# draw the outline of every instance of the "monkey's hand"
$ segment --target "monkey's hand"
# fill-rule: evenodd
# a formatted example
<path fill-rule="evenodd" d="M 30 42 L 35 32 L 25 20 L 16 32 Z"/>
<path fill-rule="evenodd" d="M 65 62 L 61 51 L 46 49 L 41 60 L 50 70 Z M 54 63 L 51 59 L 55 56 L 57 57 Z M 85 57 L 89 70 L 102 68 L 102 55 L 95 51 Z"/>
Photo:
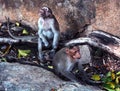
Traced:
<path fill-rule="evenodd" d="M 48 47 L 49 45 L 49 43 L 47 41 L 44 43 L 45 47 Z"/>
<path fill-rule="evenodd" d="M 38 60 L 39 58 L 40 62 L 45 63 L 46 62 L 45 55 L 46 54 L 43 53 L 39 54 Z"/>
<path fill-rule="evenodd" d="M 38 33 L 39 35 L 40 40 L 41 39 L 45 46 L 46 47 L 50 46 L 49 45 L 49 43 L 45 37 L 42 33 Z M 39 29 L 39 31 L 40 31 L 40 30 Z"/>
<path fill-rule="evenodd" d="M 53 44 L 52 46 L 52 50 L 56 50 L 57 48 L 57 44 Z"/>
<path fill-rule="evenodd" d="M 56 51 L 55 49 L 52 49 L 49 54 L 50 59 L 53 59 L 54 56 Z"/>

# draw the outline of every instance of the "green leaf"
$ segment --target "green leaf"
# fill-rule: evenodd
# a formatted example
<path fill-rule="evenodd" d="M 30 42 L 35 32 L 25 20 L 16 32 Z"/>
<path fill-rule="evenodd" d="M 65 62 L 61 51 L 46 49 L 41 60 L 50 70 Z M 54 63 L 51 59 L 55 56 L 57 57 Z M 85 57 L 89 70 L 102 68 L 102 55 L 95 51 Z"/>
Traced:
<path fill-rule="evenodd" d="M 111 82 L 112 80 L 111 73 L 113 73 L 109 71 L 104 78 L 102 78 L 103 83 Z"/>
<path fill-rule="evenodd" d="M 114 72 L 111 72 L 111 79 L 114 80 L 115 80 L 116 77 Z"/>
<path fill-rule="evenodd" d="M 14 23 L 17 25 L 15 26 L 20 26 L 20 23 L 18 22 Z"/>
<path fill-rule="evenodd" d="M 6 58 L 3 58 L 3 56 L 0 60 L 3 62 L 7 62 Z"/>
<path fill-rule="evenodd" d="M 111 82 L 112 81 L 111 77 L 105 77 L 103 78 L 102 79 L 103 84 L 104 83 Z"/>
<path fill-rule="evenodd" d="M 74 71 L 76 72 L 76 73 L 80 71 L 78 69 Z"/>
<path fill-rule="evenodd" d="M 106 75 L 106 77 L 111 77 L 111 72 L 109 71 Z"/>
<path fill-rule="evenodd" d="M 111 88 L 104 87 L 104 89 L 106 89 L 108 91 L 116 91 L 113 89 L 109 89 Z"/>
<path fill-rule="evenodd" d="M 109 82 L 103 85 L 104 89 L 105 89 L 109 91 L 115 91 L 115 83 L 111 82 Z"/>
<path fill-rule="evenodd" d="M 24 57 L 28 56 L 31 51 L 32 50 L 22 50 L 18 49 L 18 58 L 23 57 Z"/>
<path fill-rule="evenodd" d="M 113 82 L 108 82 L 107 84 L 111 87 L 109 88 L 115 89 L 115 83 Z"/>
<path fill-rule="evenodd" d="M 115 91 L 120 91 L 120 88 L 116 88 Z"/>
<path fill-rule="evenodd" d="M 92 75 L 91 79 L 96 80 L 94 81 L 99 81 L 100 80 L 100 76 L 96 74 L 94 75 Z"/>
<path fill-rule="evenodd" d="M 22 34 L 26 34 L 27 36 L 28 32 L 26 29 L 25 29 L 23 29 Z"/>
<path fill-rule="evenodd" d="M 119 83 L 120 76 L 118 76 L 118 78 L 117 76 L 115 80 L 116 84 L 119 84 L 120 82 Z"/>
<path fill-rule="evenodd" d="M 116 73 L 116 75 L 120 75 L 120 71 Z"/>
<path fill-rule="evenodd" d="M 48 68 L 53 69 L 53 66 L 48 66 Z"/>

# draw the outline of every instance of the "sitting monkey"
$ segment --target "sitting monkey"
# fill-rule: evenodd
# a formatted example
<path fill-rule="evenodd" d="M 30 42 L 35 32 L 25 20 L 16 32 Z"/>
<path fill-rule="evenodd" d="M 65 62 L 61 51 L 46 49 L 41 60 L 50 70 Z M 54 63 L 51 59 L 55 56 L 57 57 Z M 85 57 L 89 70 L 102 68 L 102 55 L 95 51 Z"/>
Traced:
<path fill-rule="evenodd" d="M 40 17 L 38 21 L 38 29 L 39 27 L 38 34 L 39 35 L 38 42 L 38 55 L 39 53 L 38 57 L 40 60 L 40 62 L 45 62 L 43 55 L 44 55 L 42 51 L 43 47 L 48 48 L 51 46 L 52 46 L 52 50 L 50 51 L 54 53 L 58 46 L 58 44 L 60 37 L 60 33 L 59 26 L 58 22 L 53 14 L 51 9 L 47 7 L 42 7 L 40 10 Z"/>

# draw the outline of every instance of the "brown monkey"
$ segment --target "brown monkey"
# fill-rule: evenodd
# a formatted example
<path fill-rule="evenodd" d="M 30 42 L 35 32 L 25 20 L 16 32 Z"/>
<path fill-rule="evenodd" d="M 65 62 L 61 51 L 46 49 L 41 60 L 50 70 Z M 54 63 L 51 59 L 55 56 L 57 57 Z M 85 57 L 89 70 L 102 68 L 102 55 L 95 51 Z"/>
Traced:
<path fill-rule="evenodd" d="M 43 62 L 44 62 L 43 52 L 42 51 L 43 47 L 48 48 L 51 46 L 52 46 L 52 50 L 50 50 L 54 52 L 57 48 L 58 44 L 58 42 L 60 37 L 60 33 L 59 26 L 58 22 L 53 14 L 51 9 L 47 7 L 42 7 L 40 10 L 40 17 L 38 21 L 38 29 L 39 27 L 38 34 L 39 35 L 38 42 L 38 50 L 39 54 L 38 57 L 42 63 Z"/>
<path fill-rule="evenodd" d="M 76 77 L 71 71 L 72 71 L 75 65 L 79 60 L 80 58 L 80 54 L 79 47 L 75 46 L 71 46 L 73 47 L 69 47 L 63 48 L 55 54 L 54 58 L 53 59 L 53 66 L 55 70 L 55 72 L 64 76 L 70 80 L 73 81 L 79 81 Z"/>
<path fill-rule="evenodd" d="M 84 70 L 83 69 L 83 64 L 87 63 L 90 61 L 86 59 L 88 58 L 81 58 L 86 56 L 82 56 L 84 55 L 79 53 L 81 53 L 79 47 L 77 46 L 69 46 L 71 47 L 67 47 L 62 49 L 56 53 L 53 59 L 53 66 L 55 70 L 56 73 L 59 74 L 60 74 L 65 77 L 72 81 L 80 82 L 80 81 L 75 75 L 73 72 L 73 68 L 77 66 L 78 66 L 78 68 L 79 72 L 83 75 L 82 76 L 83 81 L 88 83 L 91 84 L 101 83 L 102 82 L 98 82 L 88 79 L 88 78 Z"/>

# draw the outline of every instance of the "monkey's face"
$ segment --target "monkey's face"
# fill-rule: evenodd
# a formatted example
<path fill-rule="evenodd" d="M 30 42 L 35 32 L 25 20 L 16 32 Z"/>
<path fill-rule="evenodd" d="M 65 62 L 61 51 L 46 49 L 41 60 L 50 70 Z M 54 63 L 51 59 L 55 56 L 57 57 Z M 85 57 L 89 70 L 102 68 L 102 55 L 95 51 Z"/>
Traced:
<path fill-rule="evenodd" d="M 73 58 L 76 59 L 80 59 L 81 58 L 80 51 L 79 47 L 73 47 Z"/>
<path fill-rule="evenodd" d="M 76 59 L 80 59 L 81 58 L 80 51 L 79 47 L 75 47 L 77 46 L 73 47 L 72 49 L 66 49 L 66 52 L 71 58 Z"/>
<path fill-rule="evenodd" d="M 44 8 L 40 9 L 40 15 L 44 18 L 50 17 L 52 14 L 52 13 L 51 9 L 47 7 L 42 7 Z"/>

